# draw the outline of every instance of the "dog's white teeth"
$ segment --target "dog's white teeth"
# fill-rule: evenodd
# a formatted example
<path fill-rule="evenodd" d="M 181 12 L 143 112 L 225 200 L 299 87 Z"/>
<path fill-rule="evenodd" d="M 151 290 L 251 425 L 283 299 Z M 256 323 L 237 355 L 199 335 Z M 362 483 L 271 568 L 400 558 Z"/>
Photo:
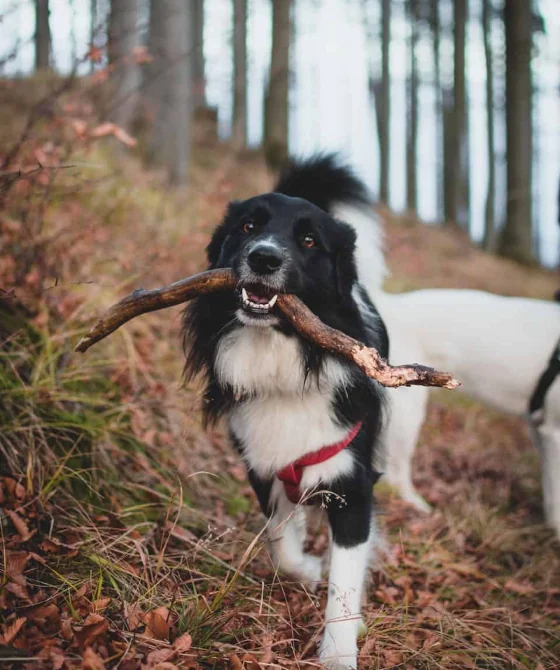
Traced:
<path fill-rule="evenodd" d="M 267 304 L 268 309 L 269 308 L 272 308 L 275 304 L 277 300 L 278 296 L 276 293 L 270 300 Z"/>
<path fill-rule="evenodd" d="M 247 292 L 245 288 L 242 288 L 242 299 L 244 303 L 249 303 L 249 300 Z"/>

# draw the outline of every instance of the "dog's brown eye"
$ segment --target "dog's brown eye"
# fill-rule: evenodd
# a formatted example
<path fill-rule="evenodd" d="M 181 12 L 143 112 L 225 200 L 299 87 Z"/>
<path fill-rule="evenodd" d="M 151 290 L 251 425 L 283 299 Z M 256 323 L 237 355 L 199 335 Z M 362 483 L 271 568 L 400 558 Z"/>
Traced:
<path fill-rule="evenodd" d="M 247 234 L 251 232 L 255 227 L 255 224 L 251 221 L 247 221 L 243 223 L 242 228 L 243 233 Z"/>
<path fill-rule="evenodd" d="M 311 248 L 315 246 L 316 245 L 316 241 L 313 235 L 308 234 L 304 236 L 303 235 L 302 242 L 303 246 L 307 248 Z"/>

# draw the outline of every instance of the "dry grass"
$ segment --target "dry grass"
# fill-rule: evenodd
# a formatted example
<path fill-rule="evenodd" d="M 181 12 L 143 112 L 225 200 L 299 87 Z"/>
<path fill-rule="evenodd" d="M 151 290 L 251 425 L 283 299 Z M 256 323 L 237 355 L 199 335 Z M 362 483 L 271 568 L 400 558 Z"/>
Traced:
<path fill-rule="evenodd" d="M 275 574 L 262 540 L 263 521 L 243 471 L 220 429 L 206 433 L 200 427 L 197 386 L 182 390 L 178 308 L 149 315 L 134 321 L 82 357 L 70 353 L 79 333 L 98 312 L 133 287 L 159 285 L 199 270 L 209 229 L 219 220 L 227 200 L 265 190 L 271 182 L 258 156 L 233 157 L 227 148 L 205 143 L 199 146 L 189 191 L 167 191 L 159 175 L 147 173 L 133 157 L 111 157 L 105 145 L 75 149 L 72 159 L 81 169 L 55 183 L 44 223 L 46 231 L 62 233 L 48 248 L 57 275 L 44 280 L 50 290 L 38 293 L 31 319 L 13 316 L 0 353 L 0 467 L 1 541 L 4 569 L 0 598 L 2 642 L 0 660 L 15 667 L 118 668 L 222 667 L 273 668 L 313 667 L 327 589 L 312 595 Z M 560 603 L 558 544 L 542 523 L 537 459 L 519 421 L 493 413 L 452 393 L 437 393 L 434 399 L 416 458 L 416 485 L 437 511 L 422 517 L 380 487 L 381 522 L 389 537 L 389 555 L 372 577 L 364 612 L 368 628 L 361 650 L 362 668 L 557 668 Z M 387 226 L 393 289 L 435 285 L 477 286 L 507 293 L 547 296 L 556 288 L 556 277 L 536 270 L 524 270 L 475 251 L 461 236 L 394 220 Z M 319 528 L 310 540 L 310 550 L 321 551 L 327 538 Z M 71 247 L 63 233 L 73 231 Z"/>

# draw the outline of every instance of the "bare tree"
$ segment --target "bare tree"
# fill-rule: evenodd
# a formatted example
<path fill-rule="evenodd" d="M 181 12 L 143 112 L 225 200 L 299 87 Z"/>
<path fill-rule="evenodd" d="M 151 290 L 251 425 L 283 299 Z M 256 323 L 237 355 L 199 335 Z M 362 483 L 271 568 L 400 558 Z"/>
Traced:
<path fill-rule="evenodd" d="M 234 0 L 234 33 L 233 37 L 234 55 L 234 74 L 232 144 L 237 151 L 247 147 L 247 0 Z"/>
<path fill-rule="evenodd" d="M 264 122 L 264 148 L 267 161 L 271 167 L 277 167 L 285 161 L 288 155 L 289 92 L 290 68 L 291 16 L 291 0 L 274 0 L 272 4 L 273 12 L 272 39 L 272 48 L 269 78 L 265 99 Z"/>
<path fill-rule="evenodd" d="M 192 16 L 192 4 L 183 0 L 151 0 L 150 33 L 150 50 L 154 60 L 150 69 L 150 94 L 154 116 L 150 156 L 152 162 L 166 167 L 171 184 L 186 183 L 190 150 L 190 133 L 193 108 L 192 87 L 192 45 L 191 40 L 193 32 L 189 27 Z"/>
<path fill-rule="evenodd" d="M 391 0 L 382 0 L 381 58 L 381 84 L 378 96 L 376 91 L 379 137 L 380 157 L 380 179 L 379 196 L 382 203 L 389 204 L 390 169 L 390 62 L 391 22 Z"/>
<path fill-rule="evenodd" d="M 500 240 L 499 251 L 503 255 L 523 263 L 533 262 L 531 228 L 532 219 L 531 196 L 532 174 L 532 129 L 531 108 L 532 96 L 531 73 L 532 29 L 532 17 L 531 3 L 518 0 L 504 0 L 504 19 L 506 43 L 506 107 L 507 181 L 507 209 L 506 220 Z"/>
<path fill-rule="evenodd" d="M 409 76 L 407 90 L 407 138 L 406 157 L 407 179 L 407 209 L 411 212 L 417 213 L 417 145 L 418 123 L 418 73 L 416 55 L 416 50 L 418 39 L 418 23 L 419 19 L 418 6 L 418 0 L 407 0 L 407 12 L 409 23 Z"/>
<path fill-rule="evenodd" d="M 137 0 L 112 0 L 109 18 L 109 35 L 108 50 L 109 62 L 112 68 L 111 76 L 114 86 L 112 93 L 114 97 L 112 119 L 123 128 L 129 129 L 137 109 L 140 74 L 135 55 L 135 50 L 138 45 L 138 33 L 137 29 L 138 17 L 138 9 Z"/>
<path fill-rule="evenodd" d="M 453 106 L 453 94 L 451 89 L 447 88 L 442 88 L 442 115 L 443 137 L 443 184 L 444 206 L 444 223 L 456 225 L 456 194 L 455 153 L 454 155 L 455 148 L 453 118 L 454 111 Z"/>
<path fill-rule="evenodd" d="M 443 199 L 442 188 L 442 179 L 441 174 L 443 158 L 443 129 L 442 106 L 442 85 L 440 57 L 441 26 L 439 0 L 431 0 L 430 7 L 430 25 L 432 33 L 432 53 L 434 73 L 434 80 L 433 84 L 434 92 L 434 108 L 436 135 L 435 142 L 436 166 L 436 218 L 439 218 L 441 210 L 440 209 Z"/>
<path fill-rule="evenodd" d="M 486 65 L 486 90 L 487 132 L 488 174 L 488 187 L 485 211 L 485 223 L 483 243 L 484 248 L 489 249 L 494 248 L 495 238 L 495 154 L 494 105 L 494 84 L 493 57 L 491 41 L 491 30 L 492 0 L 482 0 L 482 19 L 483 37 Z"/>
<path fill-rule="evenodd" d="M 204 47 L 204 0 L 190 0 L 192 3 L 192 18 L 190 25 L 192 32 L 191 42 L 193 50 L 192 58 L 194 107 L 201 108 L 206 106 L 206 85 L 205 70 Z"/>
<path fill-rule="evenodd" d="M 454 10 L 453 14 L 454 26 L 454 67 L 453 106 L 450 120 L 451 124 L 449 137 L 450 145 L 450 156 L 454 162 L 453 175 L 450 185 L 450 208 L 448 220 L 460 225 L 466 229 L 469 223 L 469 174 L 468 151 L 467 112 L 466 87 L 466 25 L 468 17 L 468 0 L 454 0 Z"/>
<path fill-rule="evenodd" d="M 35 0 L 36 25 L 35 34 L 35 71 L 46 70 L 50 69 L 50 59 L 51 37 L 49 21 L 49 0 Z"/>

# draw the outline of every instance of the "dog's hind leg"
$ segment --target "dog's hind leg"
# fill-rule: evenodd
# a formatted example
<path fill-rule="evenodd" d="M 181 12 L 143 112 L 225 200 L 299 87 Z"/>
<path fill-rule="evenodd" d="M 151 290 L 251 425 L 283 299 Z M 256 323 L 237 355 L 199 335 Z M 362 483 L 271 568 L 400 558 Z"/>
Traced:
<path fill-rule="evenodd" d="M 428 388 L 403 388 L 391 390 L 388 394 L 388 404 L 389 414 L 383 437 L 383 450 L 385 461 L 379 469 L 385 473 L 387 482 L 395 488 L 401 497 L 421 511 L 427 512 L 431 510 L 430 506 L 416 491 L 412 481 L 412 460 L 417 443 L 420 431 L 426 416 L 428 397 Z"/>
<path fill-rule="evenodd" d="M 541 464 L 544 510 L 546 522 L 555 530 L 557 536 L 560 538 L 560 427 L 545 423 L 537 428 L 539 438 L 538 443 L 541 454 Z"/>

